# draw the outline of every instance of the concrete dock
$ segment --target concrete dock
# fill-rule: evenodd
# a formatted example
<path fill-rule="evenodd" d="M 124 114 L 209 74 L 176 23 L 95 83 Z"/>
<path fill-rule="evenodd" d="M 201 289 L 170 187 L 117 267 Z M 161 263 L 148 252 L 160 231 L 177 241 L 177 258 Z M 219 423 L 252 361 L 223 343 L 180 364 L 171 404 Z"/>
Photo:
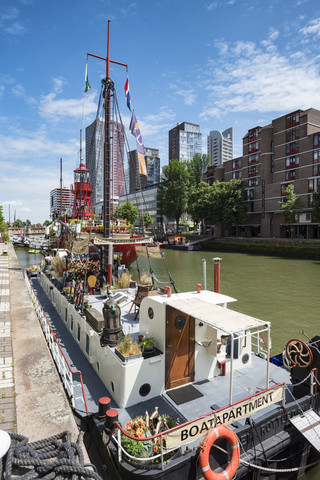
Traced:
<path fill-rule="evenodd" d="M 20 265 L 12 245 L 0 243 L 0 413 L 0 429 L 10 433 L 17 433 L 28 438 L 30 442 L 45 439 L 66 430 L 70 432 L 72 441 L 76 441 L 80 433 L 61 383 L 60 378 L 48 348 L 25 283 Z"/>

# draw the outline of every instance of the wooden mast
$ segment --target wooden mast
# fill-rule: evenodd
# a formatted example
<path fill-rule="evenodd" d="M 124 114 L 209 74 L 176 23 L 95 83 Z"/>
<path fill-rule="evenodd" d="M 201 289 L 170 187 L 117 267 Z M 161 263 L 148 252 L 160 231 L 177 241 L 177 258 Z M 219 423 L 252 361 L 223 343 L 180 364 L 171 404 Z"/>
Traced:
<path fill-rule="evenodd" d="M 111 93 L 114 89 L 114 85 L 110 77 L 110 63 L 112 63 L 123 66 L 127 68 L 127 64 L 115 61 L 110 59 L 109 51 L 110 39 L 110 20 L 108 20 L 107 54 L 107 58 L 88 53 L 87 55 L 106 61 L 106 79 L 102 79 L 105 85 L 104 95 L 105 101 L 105 133 L 104 156 L 104 196 L 103 219 L 103 227 L 104 237 L 106 238 L 110 236 L 111 198 L 112 193 L 111 186 L 111 179 L 110 177 L 112 160 L 111 155 L 111 134 L 110 115 Z"/>

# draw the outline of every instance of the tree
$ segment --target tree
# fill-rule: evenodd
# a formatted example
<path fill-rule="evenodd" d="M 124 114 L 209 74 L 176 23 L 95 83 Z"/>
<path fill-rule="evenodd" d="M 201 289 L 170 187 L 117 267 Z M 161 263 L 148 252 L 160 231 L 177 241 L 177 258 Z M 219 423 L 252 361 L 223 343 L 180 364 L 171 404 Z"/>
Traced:
<path fill-rule="evenodd" d="M 202 183 L 203 179 L 203 175 L 208 166 L 209 162 L 209 156 L 204 154 L 200 155 L 201 154 L 194 154 L 193 159 L 187 162 L 187 169 L 189 173 L 189 175 L 190 185 L 197 186 L 198 186 Z"/>
<path fill-rule="evenodd" d="M 120 218 L 127 220 L 128 223 L 132 225 L 134 224 L 138 217 L 138 210 L 131 202 L 127 201 L 122 207 L 118 207 L 117 212 L 117 217 Z"/>
<path fill-rule="evenodd" d="M 168 165 L 164 166 L 162 170 L 161 181 L 158 191 L 158 200 L 162 212 L 166 217 L 175 219 L 178 231 L 179 227 L 179 224 L 182 214 L 186 212 L 188 199 L 189 175 L 187 168 L 187 163 L 176 159 L 171 159 Z"/>
<path fill-rule="evenodd" d="M 320 187 L 318 187 L 317 191 L 313 193 L 312 212 L 313 217 L 320 221 Z"/>
<path fill-rule="evenodd" d="M 0 206 L 0 233 L 2 237 L 3 241 L 9 241 L 8 228 L 8 226 L 3 215 L 3 208 L 4 207 Z"/>
<path fill-rule="evenodd" d="M 221 233 L 224 237 L 224 232 L 229 229 L 236 222 L 236 229 L 239 223 L 243 221 L 247 218 L 247 202 L 246 204 L 247 197 L 245 188 L 246 184 L 243 180 L 237 180 L 235 179 L 228 182 L 215 181 L 212 186 L 211 195 L 211 202 L 208 214 L 209 220 L 212 224 L 217 223 L 221 223 Z"/>
<path fill-rule="evenodd" d="M 283 200 L 279 202 L 280 206 L 280 210 L 284 220 L 286 227 L 290 226 L 290 233 L 292 239 L 294 235 L 294 228 L 293 224 L 295 220 L 297 214 L 302 211 L 303 205 L 301 198 L 297 196 L 294 192 L 294 186 L 290 183 L 285 189 L 285 196 Z"/>
<path fill-rule="evenodd" d="M 144 212 L 146 213 L 143 213 L 143 222 L 146 227 L 149 227 L 151 224 L 152 226 L 153 220 L 148 212 Z"/>
<path fill-rule="evenodd" d="M 47 220 L 46 219 L 43 223 L 43 226 L 49 226 L 52 222 L 53 221 Z"/>
<path fill-rule="evenodd" d="M 202 222 L 207 223 L 211 217 L 210 216 L 212 204 L 212 188 L 208 183 L 202 182 L 197 186 L 192 186 L 189 191 L 188 206 L 188 212 L 191 216 L 195 224 Z"/>
<path fill-rule="evenodd" d="M 22 228 L 24 225 L 23 221 L 19 219 L 16 219 L 13 224 L 14 227 L 17 227 Z"/>

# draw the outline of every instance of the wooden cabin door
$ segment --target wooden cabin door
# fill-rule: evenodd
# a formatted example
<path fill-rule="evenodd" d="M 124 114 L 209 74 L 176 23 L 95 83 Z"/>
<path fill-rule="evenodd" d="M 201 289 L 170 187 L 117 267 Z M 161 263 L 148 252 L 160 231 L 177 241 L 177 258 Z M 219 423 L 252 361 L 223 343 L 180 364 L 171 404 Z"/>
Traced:
<path fill-rule="evenodd" d="M 166 318 L 166 330 L 165 375 L 165 388 L 169 389 L 192 382 L 194 379 L 194 353 L 195 347 L 194 343 L 195 329 L 195 321 L 194 317 L 189 316 L 180 311 L 168 306 L 167 305 Z"/>

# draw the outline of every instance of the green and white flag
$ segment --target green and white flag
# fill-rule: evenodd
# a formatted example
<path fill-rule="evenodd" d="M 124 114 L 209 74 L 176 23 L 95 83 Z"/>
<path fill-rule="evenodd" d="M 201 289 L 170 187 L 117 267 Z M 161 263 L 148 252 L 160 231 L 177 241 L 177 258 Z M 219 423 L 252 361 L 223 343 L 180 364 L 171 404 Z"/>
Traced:
<path fill-rule="evenodd" d="M 85 80 L 85 89 L 84 91 L 86 92 L 91 89 L 91 86 L 88 79 L 87 64 L 86 62 Z"/>

